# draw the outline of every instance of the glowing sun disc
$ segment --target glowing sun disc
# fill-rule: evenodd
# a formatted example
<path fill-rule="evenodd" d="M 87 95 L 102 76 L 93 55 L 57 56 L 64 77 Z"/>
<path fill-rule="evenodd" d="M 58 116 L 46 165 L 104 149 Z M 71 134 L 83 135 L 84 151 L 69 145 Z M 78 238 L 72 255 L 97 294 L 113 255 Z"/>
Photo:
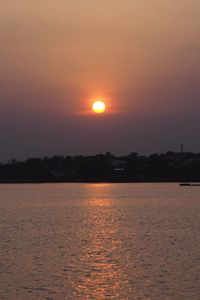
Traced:
<path fill-rule="evenodd" d="M 104 102 L 99 100 L 97 101 L 95 101 L 92 106 L 93 111 L 96 113 L 103 113 L 105 111 L 106 107 Z"/>

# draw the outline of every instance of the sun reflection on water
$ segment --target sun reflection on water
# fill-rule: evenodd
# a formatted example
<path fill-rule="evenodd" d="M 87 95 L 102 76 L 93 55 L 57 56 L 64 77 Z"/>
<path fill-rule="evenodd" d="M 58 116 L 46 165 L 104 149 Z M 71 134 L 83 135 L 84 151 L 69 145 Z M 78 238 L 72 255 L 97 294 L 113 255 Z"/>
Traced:
<path fill-rule="evenodd" d="M 86 201 L 85 206 L 87 210 L 88 222 L 88 236 L 82 251 L 82 255 L 80 258 L 80 263 L 81 275 L 79 280 L 74 286 L 77 293 L 82 299 L 121 299 L 121 294 L 123 294 L 123 299 L 129 299 L 124 297 L 128 282 L 126 276 L 121 268 L 119 263 L 120 259 L 119 254 L 120 252 L 121 242 L 118 237 L 117 232 L 117 216 L 110 213 L 110 208 L 111 206 L 113 211 L 113 203 L 112 199 L 102 198 L 103 199 L 91 197 Z"/>
<path fill-rule="evenodd" d="M 101 198 L 90 198 L 86 201 L 86 205 L 93 207 L 99 207 L 97 206 L 102 207 L 110 206 L 112 205 L 112 201 L 111 199 Z"/>

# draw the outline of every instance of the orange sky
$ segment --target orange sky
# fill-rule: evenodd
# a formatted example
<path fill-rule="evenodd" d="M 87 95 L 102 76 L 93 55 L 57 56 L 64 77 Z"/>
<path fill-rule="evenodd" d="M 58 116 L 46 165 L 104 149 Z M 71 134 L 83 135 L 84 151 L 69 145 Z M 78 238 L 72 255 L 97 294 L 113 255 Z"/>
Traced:
<path fill-rule="evenodd" d="M 199 0 L 170 0 L 166 1 L 154 0 L 150 1 L 146 0 L 108 0 L 97 1 L 93 0 L 53 0 L 19 0 L 13 1 L 1 0 L 0 23 L 0 36 L 1 40 L 0 57 L 0 102 L 2 115 L 7 116 L 6 121 L 2 124 L 9 132 L 8 124 L 16 125 L 18 118 L 22 123 L 30 113 L 30 118 L 38 118 L 45 119 L 46 128 L 53 125 L 59 129 L 64 126 L 70 127 L 72 132 L 76 132 L 74 125 L 74 119 L 79 115 L 79 122 L 84 122 L 81 118 L 81 112 L 84 118 L 93 97 L 106 97 L 110 109 L 111 119 L 116 118 L 113 122 L 108 121 L 107 126 L 115 127 L 114 123 L 123 125 L 123 118 L 133 118 L 137 120 L 138 127 L 142 127 L 150 119 L 156 116 L 161 120 L 166 118 L 166 114 L 175 114 L 175 118 L 180 118 L 182 114 L 188 118 L 200 108 L 199 99 L 200 62 L 199 58 L 200 42 L 199 30 L 200 26 L 200 20 L 199 16 L 200 4 Z M 125 149 L 118 149 L 115 142 L 112 151 L 132 151 L 133 144 Z M 81 152 L 81 145 L 75 143 L 70 152 Z M 48 152 L 45 147 L 41 149 L 33 150 L 33 154 Z M 18 153 L 31 154 L 30 150 L 25 151 L 18 146 Z M 68 118 L 68 125 L 59 122 L 60 118 Z M 94 148 L 95 152 L 107 150 L 108 144 L 100 149 Z M 67 152 L 67 147 L 64 143 L 59 151 Z M 5 144 L 10 145 L 4 132 Z M 11 109 L 14 116 L 10 119 L 9 113 Z M 138 149 L 144 150 L 145 146 L 138 145 Z M 36 133 L 35 143 L 40 143 Z M 30 131 L 33 131 L 34 125 L 30 125 Z M 15 136 L 21 132 L 19 128 Z M 82 151 L 90 152 L 89 148 Z M 137 135 L 141 135 L 138 128 Z M 84 130 L 87 134 L 87 125 Z M 120 121 L 116 119 L 119 114 Z M 151 122 L 153 129 L 155 124 Z M 113 135 L 117 133 L 111 130 Z M 51 141 L 47 147 L 51 147 Z M 41 127 L 45 125 L 41 122 Z"/>

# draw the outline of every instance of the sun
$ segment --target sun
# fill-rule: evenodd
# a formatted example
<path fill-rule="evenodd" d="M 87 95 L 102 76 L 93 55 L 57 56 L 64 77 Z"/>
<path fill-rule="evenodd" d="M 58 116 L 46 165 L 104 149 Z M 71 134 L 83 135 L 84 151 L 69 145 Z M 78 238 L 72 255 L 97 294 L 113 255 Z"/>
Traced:
<path fill-rule="evenodd" d="M 104 102 L 100 100 L 96 101 L 95 101 L 92 106 L 92 110 L 96 113 L 104 113 L 106 108 L 106 106 Z"/>

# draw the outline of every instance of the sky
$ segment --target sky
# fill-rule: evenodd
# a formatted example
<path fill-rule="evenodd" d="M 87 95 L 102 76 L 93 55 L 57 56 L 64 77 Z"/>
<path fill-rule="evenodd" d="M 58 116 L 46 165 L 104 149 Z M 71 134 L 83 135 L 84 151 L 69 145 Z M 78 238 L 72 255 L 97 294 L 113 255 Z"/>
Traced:
<path fill-rule="evenodd" d="M 110 151 L 117 155 L 138 152 L 142 154 L 158 153 L 170 150 L 179 151 L 182 142 L 186 151 L 200 152 L 199 123 L 200 101 L 200 17 L 200 0 L 100 0 L 0 0 L 0 138 L 1 142 L 0 153 L 0 161 L 6 161 L 12 158 L 21 159 L 38 156 L 92 154 Z M 96 98 L 105 100 L 107 108 L 106 113 L 99 115 L 92 113 L 91 108 L 92 103 Z"/>

